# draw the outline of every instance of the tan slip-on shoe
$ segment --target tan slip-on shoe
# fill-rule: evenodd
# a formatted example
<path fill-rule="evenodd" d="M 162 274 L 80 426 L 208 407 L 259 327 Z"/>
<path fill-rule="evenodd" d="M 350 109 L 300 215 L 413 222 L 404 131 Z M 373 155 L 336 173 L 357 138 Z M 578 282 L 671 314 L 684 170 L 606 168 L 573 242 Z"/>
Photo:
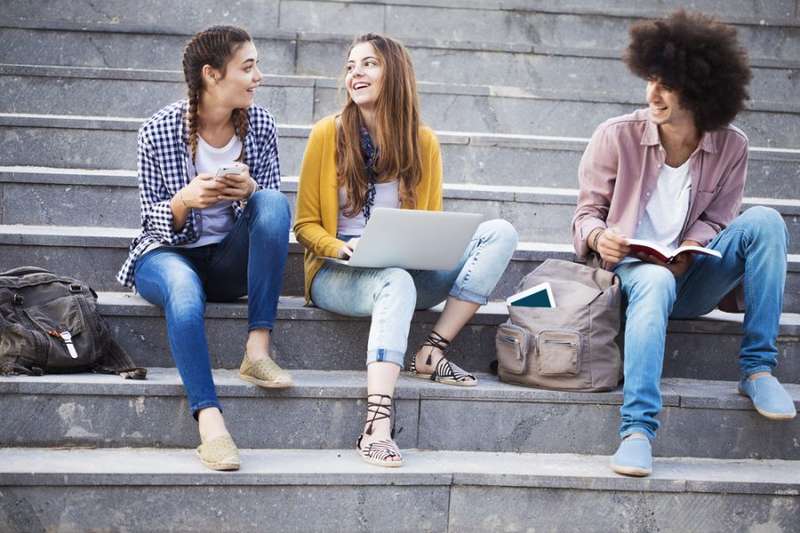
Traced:
<path fill-rule="evenodd" d="M 213 470 L 224 471 L 238 470 L 240 467 L 240 459 L 238 449 L 230 435 L 222 435 L 198 446 L 196 451 L 203 465 Z"/>
<path fill-rule="evenodd" d="M 261 387 L 268 388 L 284 388 L 291 387 L 293 383 L 291 376 L 287 371 L 283 369 L 268 356 L 265 358 L 255 362 L 251 362 L 245 353 L 240 369 L 239 375 L 241 379 Z"/>

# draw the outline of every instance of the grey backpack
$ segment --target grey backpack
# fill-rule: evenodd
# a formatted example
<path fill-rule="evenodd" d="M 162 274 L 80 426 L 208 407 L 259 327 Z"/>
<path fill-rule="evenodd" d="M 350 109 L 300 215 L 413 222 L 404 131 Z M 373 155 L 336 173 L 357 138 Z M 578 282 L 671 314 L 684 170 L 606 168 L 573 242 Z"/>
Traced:
<path fill-rule="evenodd" d="M 44 269 L 27 266 L 0 273 L 0 374 L 41 375 L 45 373 L 92 372 L 115 373 L 129 379 L 145 379 L 146 370 L 135 365 L 126 352 L 114 339 L 106 322 L 96 309 L 97 294 L 89 287 L 76 279 L 56 275 Z"/>
<path fill-rule="evenodd" d="M 507 382 L 541 388 L 589 392 L 610 390 L 616 388 L 622 378 L 620 351 L 615 341 L 620 325 L 621 292 L 618 278 L 611 272 L 568 261 L 548 259 L 522 280 L 517 288 L 518 292 L 545 282 L 550 282 L 556 307 L 546 308 L 509 306 L 509 320 L 497 328 L 496 341 L 499 379 Z"/>

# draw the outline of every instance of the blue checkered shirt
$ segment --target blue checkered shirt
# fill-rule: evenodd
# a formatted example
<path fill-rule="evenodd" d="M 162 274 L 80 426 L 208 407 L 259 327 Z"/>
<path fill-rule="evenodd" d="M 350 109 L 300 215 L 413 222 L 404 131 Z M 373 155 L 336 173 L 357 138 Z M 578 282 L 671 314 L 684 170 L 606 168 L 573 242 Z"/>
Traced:
<path fill-rule="evenodd" d="M 150 118 L 139 130 L 137 159 L 142 231 L 131 243 L 128 256 L 117 275 L 117 281 L 128 287 L 134 287 L 134 263 L 150 245 L 154 243 L 171 246 L 193 243 L 200 238 L 200 213 L 192 208 L 181 231 L 177 232 L 173 229 L 173 216 L 169 202 L 177 192 L 189 183 L 188 163 L 189 159 L 188 148 L 185 141 L 185 115 L 188 103 L 183 100 L 165 107 Z M 245 162 L 259 189 L 280 189 L 280 170 L 277 141 L 277 131 L 274 119 L 268 111 L 262 107 L 254 105 L 248 109 L 249 125 L 245 143 Z M 243 213 L 244 202 L 233 202 L 235 220 Z"/>

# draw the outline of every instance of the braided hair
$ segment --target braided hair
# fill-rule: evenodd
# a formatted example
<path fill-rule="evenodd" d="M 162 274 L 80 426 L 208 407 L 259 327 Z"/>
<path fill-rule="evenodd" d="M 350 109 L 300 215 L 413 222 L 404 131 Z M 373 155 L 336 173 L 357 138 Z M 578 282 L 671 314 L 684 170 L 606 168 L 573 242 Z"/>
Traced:
<path fill-rule="evenodd" d="M 182 64 L 188 91 L 188 108 L 186 117 L 187 125 L 185 142 L 189 148 L 193 163 L 196 157 L 199 129 L 198 110 L 200 103 L 203 86 L 202 68 L 208 65 L 224 74 L 227 63 L 236 52 L 241 45 L 252 40 L 249 34 L 243 29 L 232 26 L 213 26 L 196 34 L 189 42 L 184 49 Z M 242 146 L 238 161 L 243 161 L 245 141 L 249 122 L 247 109 L 236 108 L 233 112 L 231 117 L 235 134 L 241 142 Z"/>

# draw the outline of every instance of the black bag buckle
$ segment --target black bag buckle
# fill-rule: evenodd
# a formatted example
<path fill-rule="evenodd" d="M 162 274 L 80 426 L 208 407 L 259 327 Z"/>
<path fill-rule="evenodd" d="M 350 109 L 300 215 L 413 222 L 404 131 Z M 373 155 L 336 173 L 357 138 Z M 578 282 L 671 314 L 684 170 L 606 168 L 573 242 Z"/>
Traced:
<path fill-rule="evenodd" d="M 70 284 L 69 287 L 70 292 L 75 293 L 80 293 L 82 292 L 82 288 L 81 285 L 75 284 Z"/>
<path fill-rule="evenodd" d="M 16 305 L 23 305 L 24 303 L 24 298 L 19 294 L 18 293 L 14 293 L 12 299 L 13 304 Z"/>

